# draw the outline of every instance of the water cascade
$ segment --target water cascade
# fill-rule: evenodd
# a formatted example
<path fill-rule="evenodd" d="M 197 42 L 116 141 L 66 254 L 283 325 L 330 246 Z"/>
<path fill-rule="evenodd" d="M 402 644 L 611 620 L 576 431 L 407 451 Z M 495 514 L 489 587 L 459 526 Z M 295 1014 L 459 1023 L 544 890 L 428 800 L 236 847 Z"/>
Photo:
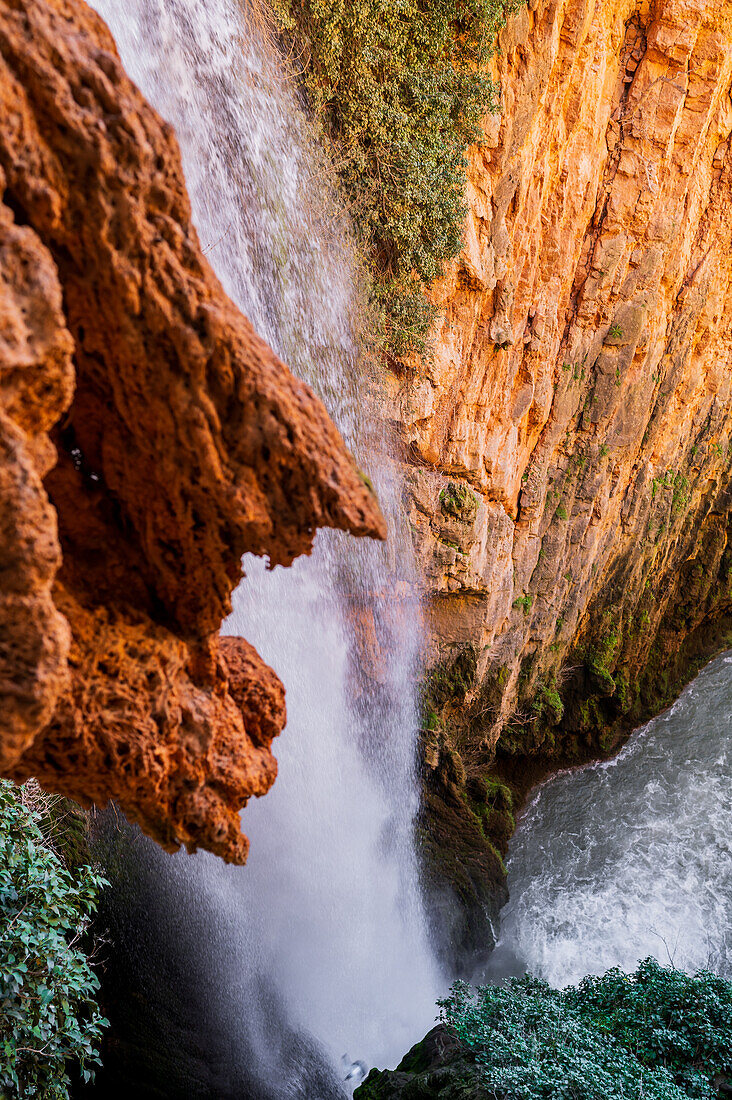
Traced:
<path fill-rule="evenodd" d="M 510 900 L 502 914 L 500 941 L 490 965 L 494 975 L 529 970 L 559 987 L 577 981 L 587 973 L 600 973 L 615 965 L 631 971 L 639 960 L 650 955 L 692 972 L 705 967 L 729 978 L 732 974 L 732 655 L 715 660 L 685 691 L 675 705 L 637 732 L 615 759 L 556 777 L 539 789 L 522 818 L 512 843 L 508 869 Z"/>
<path fill-rule="evenodd" d="M 216 974 L 217 1028 L 225 1031 L 231 1049 L 244 1045 L 269 1081 L 267 1095 L 301 1096 L 292 1080 L 278 1083 L 276 1019 L 322 1043 L 334 1065 L 344 1052 L 372 1063 L 393 1063 L 432 1023 L 438 984 L 425 933 L 411 834 L 417 803 L 414 769 L 415 706 L 413 681 L 420 642 L 414 568 L 396 517 L 400 486 L 368 408 L 374 381 L 360 362 L 354 332 L 359 312 L 355 261 L 348 226 L 338 212 L 303 112 L 255 8 L 230 0 L 132 0 L 124 5 L 98 0 L 95 5 L 114 33 L 126 69 L 155 107 L 176 128 L 197 226 L 204 249 L 227 291 L 286 362 L 318 391 L 352 449 L 373 477 L 392 532 L 387 548 L 321 531 L 312 557 L 269 573 L 261 561 L 245 561 L 245 577 L 224 630 L 245 635 L 279 674 L 287 689 L 288 725 L 276 750 L 281 770 L 273 792 L 244 814 L 252 851 L 246 868 L 227 868 L 208 856 L 166 858 L 138 837 L 132 858 L 147 865 L 150 902 L 178 939 L 180 959 L 189 953 L 189 972 Z"/>

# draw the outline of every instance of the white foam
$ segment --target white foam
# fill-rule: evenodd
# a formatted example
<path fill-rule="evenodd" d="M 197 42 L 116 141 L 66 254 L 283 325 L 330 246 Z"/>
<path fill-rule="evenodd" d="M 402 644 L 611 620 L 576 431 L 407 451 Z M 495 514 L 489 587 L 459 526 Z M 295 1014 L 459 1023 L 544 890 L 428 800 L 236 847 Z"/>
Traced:
<path fill-rule="evenodd" d="M 516 957 L 522 966 L 559 987 L 616 965 L 628 970 L 649 955 L 691 971 L 707 966 L 724 975 L 732 976 L 732 675 L 728 656 L 709 665 L 672 708 L 637 732 L 616 759 L 558 777 L 541 787 L 522 817 L 512 843 L 508 864 L 510 900 L 502 915 L 500 950 Z"/>

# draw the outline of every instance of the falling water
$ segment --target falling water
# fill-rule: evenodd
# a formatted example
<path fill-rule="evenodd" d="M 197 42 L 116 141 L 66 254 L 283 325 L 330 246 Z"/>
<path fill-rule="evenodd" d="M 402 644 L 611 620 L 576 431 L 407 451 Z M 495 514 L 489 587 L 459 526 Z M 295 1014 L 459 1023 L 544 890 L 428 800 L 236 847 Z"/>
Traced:
<path fill-rule="evenodd" d="M 705 967 L 732 978 L 732 655 L 715 660 L 685 691 L 673 707 L 636 733 L 616 759 L 557 777 L 540 788 L 522 818 L 512 844 L 508 866 L 510 900 L 503 913 L 500 939 L 493 961 L 494 970 L 532 971 L 558 986 L 578 981 L 585 973 L 601 973 L 613 965 L 632 970 L 638 961 L 650 955 L 690 971 Z"/>
<path fill-rule="evenodd" d="M 348 442 L 373 477 L 391 529 L 388 549 L 331 532 L 319 533 L 313 556 L 269 573 L 258 559 L 249 560 L 225 631 L 247 637 L 279 674 L 287 689 L 288 724 L 277 748 L 280 775 L 271 794 L 243 814 L 252 852 L 246 869 L 228 869 L 209 856 L 163 858 L 141 841 L 139 850 L 154 869 L 156 908 L 178 923 L 181 953 L 192 950 L 191 968 L 217 974 L 218 1027 L 245 1046 L 278 1097 L 301 1095 L 277 1059 L 277 1036 L 260 1022 L 285 1017 L 288 1028 L 314 1036 L 334 1062 L 341 1054 L 392 1065 L 432 1024 L 437 985 L 423 921 L 412 842 L 416 797 L 414 770 L 414 680 L 420 625 L 412 562 L 397 520 L 399 484 L 384 441 L 367 415 L 374 381 L 359 361 L 354 332 L 359 319 L 356 267 L 349 228 L 328 188 L 327 171 L 312 142 L 307 120 L 254 10 L 234 0 L 96 0 L 115 37 L 126 68 L 156 109 L 176 127 L 196 223 L 204 250 L 227 290 L 277 352 L 318 391 Z"/>

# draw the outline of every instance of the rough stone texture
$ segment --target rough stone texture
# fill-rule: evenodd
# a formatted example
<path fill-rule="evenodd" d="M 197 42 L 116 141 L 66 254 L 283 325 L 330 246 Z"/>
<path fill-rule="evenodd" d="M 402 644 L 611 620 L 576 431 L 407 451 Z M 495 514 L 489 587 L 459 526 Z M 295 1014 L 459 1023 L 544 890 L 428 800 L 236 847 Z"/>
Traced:
<path fill-rule="evenodd" d="M 248 844 L 239 831 L 238 809 L 271 785 L 277 768 L 269 746 L 285 721 L 283 688 L 244 640 L 216 638 L 246 550 L 284 565 L 310 550 L 317 526 L 333 526 L 361 535 L 383 536 L 385 527 L 375 502 L 318 399 L 272 353 L 226 296 L 199 249 L 173 131 L 149 107 L 122 69 L 112 38 L 102 20 L 79 0 L 0 0 L 0 773 L 20 780 L 35 774 L 44 786 L 88 803 L 113 797 L 142 828 L 168 848 L 204 846 L 230 860 L 244 861 Z"/>
<path fill-rule="evenodd" d="M 16 226 L 6 206 L 0 206 L 0 548 L 0 695 L 2 699 L 3 735 L 0 745 L 0 769 L 12 763 L 33 740 L 38 729 L 50 721 L 58 696 L 68 684 L 66 662 L 69 646 L 69 626 L 52 601 L 52 585 L 61 559 L 55 514 L 42 485 L 42 476 L 56 459 L 46 433 L 69 404 L 73 390 L 72 343 L 61 309 L 61 290 L 51 256 L 30 229 Z M 0 190 L 5 181 L 0 169 Z M 46 392 L 37 392 L 40 382 Z"/>
<path fill-rule="evenodd" d="M 493 1095 L 482 1084 L 480 1068 L 472 1050 L 463 1044 L 445 1024 L 438 1024 L 418 1043 L 414 1045 L 394 1070 L 372 1070 L 364 1082 L 354 1093 L 354 1100 L 492 1100 Z"/>
<path fill-rule="evenodd" d="M 426 562 L 431 586 L 432 659 L 443 671 L 469 645 L 478 653 L 476 673 L 461 708 L 439 708 L 445 740 L 461 751 L 467 776 L 493 771 L 506 778 L 518 798 L 547 770 L 614 750 L 627 730 L 666 704 L 699 663 L 730 638 L 732 559 L 730 554 L 732 389 L 732 3 L 728 0 L 532 0 L 503 32 L 496 69 L 505 109 L 487 122 L 485 143 L 469 151 L 468 214 L 463 252 L 433 291 L 442 312 L 433 362 L 410 363 L 394 383 L 393 396 L 411 463 L 411 518 L 419 557 Z M 505 813 L 489 836 L 501 848 L 510 834 Z"/>

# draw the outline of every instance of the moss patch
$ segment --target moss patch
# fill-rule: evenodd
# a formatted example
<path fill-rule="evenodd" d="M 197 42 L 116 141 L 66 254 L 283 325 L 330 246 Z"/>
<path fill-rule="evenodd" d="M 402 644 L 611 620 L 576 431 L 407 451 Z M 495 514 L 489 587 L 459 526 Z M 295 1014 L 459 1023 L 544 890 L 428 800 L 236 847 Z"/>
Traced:
<path fill-rule="evenodd" d="M 465 485 L 449 482 L 447 486 L 440 491 L 439 498 L 440 508 L 443 514 L 451 516 L 465 523 L 472 523 L 475 519 L 479 502 L 477 496 Z"/>

